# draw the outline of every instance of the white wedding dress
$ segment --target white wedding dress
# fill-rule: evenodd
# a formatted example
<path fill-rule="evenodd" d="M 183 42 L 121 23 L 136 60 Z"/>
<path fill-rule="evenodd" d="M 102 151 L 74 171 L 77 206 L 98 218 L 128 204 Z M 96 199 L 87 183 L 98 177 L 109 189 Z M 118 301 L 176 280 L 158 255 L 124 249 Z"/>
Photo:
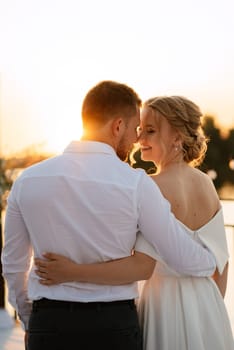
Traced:
<path fill-rule="evenodd" d="M 164 263 L 158 260 L 152 277 L 147 281 L 143 285 L 138 303 L 138 308 L 140 323 L 142 327 L 144 344 L 143 349 L 146 350 L 234 350 L 234 343 L 231 327 L 226 308 L 222 297 L 215 283 L 212 278 L 196 277 L 184 277 L 180 275 Z M 221 273 L 228 260 L 228 253 L 224 226 L 222 208 L 209 222 L 198 230 L 194 231 L 191 230 L 181 223 L 185 228 L 187 233 L 202 244 L 207 246 L 215 255 L 219 272 Z M 159 258 L 150 244 L 149 245 L 139 233 L 135 249 L 145 253 L 159 260 Z"/>

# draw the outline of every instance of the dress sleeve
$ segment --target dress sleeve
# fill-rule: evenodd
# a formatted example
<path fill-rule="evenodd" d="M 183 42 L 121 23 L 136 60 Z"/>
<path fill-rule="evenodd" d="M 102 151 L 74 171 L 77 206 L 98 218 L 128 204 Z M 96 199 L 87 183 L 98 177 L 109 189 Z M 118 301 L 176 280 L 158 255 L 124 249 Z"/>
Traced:
<path fill-rule="evenodd" d="M 215 257 L 218 270 L 221 275 L 227 262 L 229 258 L 229 254 L 227 244 L 225 228 L 222 208 L 220 210 L 207 226 L 201 229 L 201 231 L 197 230 L 197 235 L 201 242 L 212 252 Z"/>

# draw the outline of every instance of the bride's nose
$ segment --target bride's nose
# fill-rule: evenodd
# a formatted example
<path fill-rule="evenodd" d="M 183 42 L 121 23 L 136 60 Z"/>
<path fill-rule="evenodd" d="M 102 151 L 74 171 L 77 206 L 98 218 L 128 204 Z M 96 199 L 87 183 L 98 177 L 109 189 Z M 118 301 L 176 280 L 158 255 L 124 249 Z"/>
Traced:
<path fill-rule="evenodd" d="M 145 137 L 145 132 L 140 128 L 138 128 L 137 131 L 137 140 L 138 142 L 143 140 Z"/>

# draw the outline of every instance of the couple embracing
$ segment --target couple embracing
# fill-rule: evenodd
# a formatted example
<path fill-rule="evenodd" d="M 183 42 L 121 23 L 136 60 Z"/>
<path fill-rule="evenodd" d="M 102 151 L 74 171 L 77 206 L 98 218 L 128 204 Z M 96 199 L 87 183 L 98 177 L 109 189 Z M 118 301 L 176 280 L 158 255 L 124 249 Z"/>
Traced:
<path fill-rule="evenodd" d="M 201 127 L 202 114 L 196 104 L 182 96 L 165 96 L 152 98 L 143 103 L 135 91 L 127 85 L 112 81 L 102 81 L 92 88 L 85 96 L 82 107 L 83 136 L 81 141 L 72 141 L 62 154 L 26 169 L 15 182 L 9 195 L 5 226 L 4 248 L 2 256 L 3 272 L 8 285 L 10 302 L 16 310 L 26 333 L 26 345 L 28 350 L 102 349 L 123 350 L 229 350 L 234 349 L 231 327 L 223 299 L 227 281 L 228 253 L 221 205 L 213 184 L 209 177 L 196 168 L 202 161 L 205 155 L 207 142 Z M 141 169 L 134 169 L 125 162 L 130 149 L 135 142 L 140 146 L 142 160 L 155 162 L 157 173 L 150 176 Z M 137 281 L 146 280 L 139 296 Z"/>

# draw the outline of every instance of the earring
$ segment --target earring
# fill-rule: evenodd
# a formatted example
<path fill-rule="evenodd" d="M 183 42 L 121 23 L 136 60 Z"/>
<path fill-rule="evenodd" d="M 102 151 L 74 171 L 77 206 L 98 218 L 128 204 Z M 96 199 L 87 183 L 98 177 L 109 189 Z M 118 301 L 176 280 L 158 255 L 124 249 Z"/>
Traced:
<path fill-rule="evenodd" d="M 175 146 L 174 148 L 177 153 L 178 150 L 178 146 Z"/>

